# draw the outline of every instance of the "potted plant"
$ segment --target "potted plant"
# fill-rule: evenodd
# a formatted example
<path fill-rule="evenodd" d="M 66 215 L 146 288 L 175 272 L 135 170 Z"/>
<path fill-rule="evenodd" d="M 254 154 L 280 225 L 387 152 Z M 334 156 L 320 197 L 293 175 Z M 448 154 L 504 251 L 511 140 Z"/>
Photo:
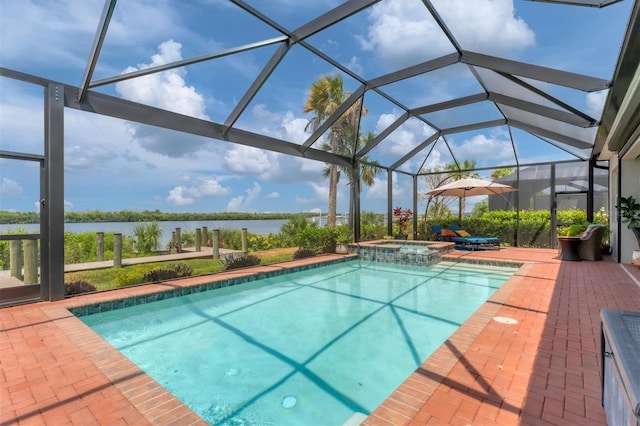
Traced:
<path fill-rule="evenodd" d="M 396 207 L 393 211 L 394 220 L 397 224 L 398 232 L 395 236 L 396 239 L 400 239 L 407 240 L 408 236 L 406 229 L 410 220 L 413 216 L 413 212 L 409 209 L 403 209 L 400 207 Z"/>
<path fill-rule="evenodd" d="M 349 250 L 347 245 L 352 241 L 350 229 L 345 225 L 344 225 L 334 228 L 335 230 L 336 249 L 335 250 L 336 254 L 348 254 Z"/>
<path fill-rule="evenodd" d="M 621 197 L 617 207 L 622 222 L 627 224 L 628 229 L 632 230 L 637 241 L 639 249 L 640 247 L 640 203 L 636 201 L 632 195 L 627 197 Z M 632 262 L 635 264 L 640 264 L 640 250 L 634 250 L 632 257 Z"/>

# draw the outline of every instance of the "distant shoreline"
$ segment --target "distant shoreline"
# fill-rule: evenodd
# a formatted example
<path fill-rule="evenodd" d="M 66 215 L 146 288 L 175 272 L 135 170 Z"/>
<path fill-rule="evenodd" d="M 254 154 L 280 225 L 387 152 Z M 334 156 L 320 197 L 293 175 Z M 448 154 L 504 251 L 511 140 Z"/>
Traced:
<path fill-rule="evenodd" d="M 322 213 L 301 212 L 297 213 L 258 213 L 236 212 L 202 213 L 172 213 L 156 211 L 132 211 L 125 210 L 116 212 L 89 211 L 81 212 L 65 212 L 64 223 L 98 223 L 119 222 L 126 223 L 149 222 L 203 221 L 256 220 L 287 220 L 300 215 L 310 217 L 322 215 Z M 14 225 L 37 224 L 41 220 L 38 212 L 13 212 L 0 210 L 0 225 Z"/>

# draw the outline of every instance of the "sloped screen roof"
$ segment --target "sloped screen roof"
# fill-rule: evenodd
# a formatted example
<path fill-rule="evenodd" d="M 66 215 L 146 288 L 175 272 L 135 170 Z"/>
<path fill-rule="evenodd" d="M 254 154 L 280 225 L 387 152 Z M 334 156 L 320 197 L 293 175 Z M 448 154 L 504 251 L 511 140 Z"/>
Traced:
<path fill-rule="evenodd" d="M 334 1 L 246 0 L 182 2 L 114 1 L 85 3 L 84 9 L 95 39 L 78 38 L 72 52 L 55 52 L 58 27 L 43 25 L 43 45 L 24 46 L 32 60 L 3 53 L 4 74 L 11 69 L 62 82 L 72 87 L 70 107 L 286 154 L 344 165 L 360 160 L 412 175 L 444 162 L 473 160 L 478 168 L 504 167 L 589 158 L 629 17 L 632 1 L 594 1 L 372 0 Z M 312 84 L 324 75 L 340 76 L 344 87 L 340 103 L 324 113 L 303 111 Z M 367 140 L 352 135 L 347 148 L 335 153 L 326 152 L 331 130 L 348 114 L 355 114 L 353 125 Z M 148 148 L 177 157 L 201 142 L 187 138 L 177 145 L 148 144 Z M 57 61 L 69 61 L 64 68 L 52 60 L 46 69 L 37 66 L 37 55 L 53 55 Z M 4 20 L 3 38 L 18 36 L 19 27 Z M 56 9 L 46 19 L 64 23 L 64 9 Z M 36 22 L 33 16 L 12 17 L 23 21 L 24 31 Z M 151 107 L 147 110 L 134 107 L 136 102 Z M 111 97 L 133 102 L 114 103 Z M 161 109 L 182 115 L 162 114 Z M 6 4 L 3 15 L 11 13 Z"/>

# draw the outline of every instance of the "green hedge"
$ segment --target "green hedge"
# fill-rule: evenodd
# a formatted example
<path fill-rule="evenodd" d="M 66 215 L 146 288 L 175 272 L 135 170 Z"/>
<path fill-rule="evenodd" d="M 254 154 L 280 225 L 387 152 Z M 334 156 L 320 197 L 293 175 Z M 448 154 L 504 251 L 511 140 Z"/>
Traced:
<path fill-rule="evenodd" d="M 517 216 L 515 211 L 489 211 L 478 217 L 471 217 L 463 218 L 462 227 L 473 235 L 477 235 L 501 238 L 503 245 L 514 246 L 517 238 L 520 247 L 535 247 L 546 248 L 551 247 L 550 237 L 551 233 L 550 225 L 551 217 L 549 211 L 536 211 L 522 210 L 519 215 L 519 225 L 517 225 Z M 570 210 L 566 211 L 557 211 L 557 217 L 558 225 L 568 225 L 586 222 L 586 212 L 582 210 Z M 435 239 L 435 235 L 431 229 L 431 225 L 440 225 L 444 227 L 458 224 L 458 218 L 451 218 L 438 221 L 426 221 L 426 239 Z"/>

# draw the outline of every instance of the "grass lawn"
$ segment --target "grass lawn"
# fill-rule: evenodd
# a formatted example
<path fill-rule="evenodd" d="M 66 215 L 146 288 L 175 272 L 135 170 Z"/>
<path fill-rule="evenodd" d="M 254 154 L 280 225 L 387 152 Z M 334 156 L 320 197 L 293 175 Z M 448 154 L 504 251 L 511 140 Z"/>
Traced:
<path fill-rule="evenodd" d="M 107 268 L 65 273 L 65 282 L 69 282 L 77 280 L 87 281 L 95 286 L 98 291 L 113 289 L 117 287 L 115 281 L 116 274 L 122 269 L 131 268 L 135 268 L 136 264 L 120 268 Z M 162 266 L 163 264 L 176 263 L 184 263 L 192 267 L 194 276 L 217 273 L 224 269 L 224 265 L 220 260 L 206 259 L 185 259 L 185 260 L 165 262 L 158 262 L 147 264 L 146 265 Z M 253 252 L 251 254 L 258 256 L 261 260 L 261 264 L 265 265 L 287 261 L 292 259 L 297 247 L 291 248 L 274 249 L 270 250 Z"/>

